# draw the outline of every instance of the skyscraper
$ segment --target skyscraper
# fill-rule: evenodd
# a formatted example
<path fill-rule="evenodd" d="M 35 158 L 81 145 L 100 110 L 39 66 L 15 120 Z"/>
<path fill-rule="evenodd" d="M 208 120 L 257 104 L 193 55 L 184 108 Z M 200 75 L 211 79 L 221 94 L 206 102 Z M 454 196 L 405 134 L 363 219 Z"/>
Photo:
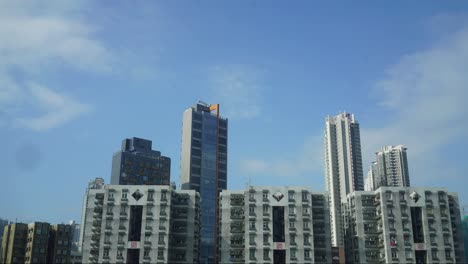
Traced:
<path fill-rule="evenodd" d="M 373 191 L 377 188 L 374 187 L 376 186 L 375 182 L 379 180 L 378 175 L 377 167 L 377 163 L 375 160 L 371 165 L 368 171 L 367 175 L 365 179 L 365 188 L 364 186 L 365 191 Z"/>
<path fill-rule="evenodd" d="M 375 177 L 374 186 L 375 190 L 381 186 L 408 187 L 410 186 L 410 182 L 408 166 L 406 147 L 400 145 L 398 146 L 384 146 L 381 151 L 376 153 L 376 160 L 377 172 Z"/>
<path fill-rule="evenodd" d="M 330 215 L 332 246 L 343 247 L 343 223 L 341 209 L 341 203 L 346 202 L 346 196 L 351 192 L 364 189 L 360 137 L 360 132 L 359 125 L 352 114 L 348 113 L 342 113 L 336 116 L 326 118 L 325 133 L 325 189 L 329 196 Z"/>
<path fill-rule="evenodd" d="M 134 138 L 122 140 L 122 149 L 113 155 L 112 165 L 111 184 L 118 185 L 170 185 L 170 169 L 171 163 L 170 158 L 161 155 L 159 151 L 152 150 L 152 142 L 149 140 L 133 137 Z"/>
<path fill-rule="evenodd" d="M 183 113 L 182 139 L 181 162 L 181 176 L 180 181 L 182 189 L 186 189 L 195 190 L 200 193 L 201 203 L 200 263 L 212 263 L 217 262 L 217 226 L 218 202 L 219 192 L 227 188 L 227 138 L 228 120 L 219 116 L 219 104 L 210 105 L 200 101 L 194 105 Z"/>

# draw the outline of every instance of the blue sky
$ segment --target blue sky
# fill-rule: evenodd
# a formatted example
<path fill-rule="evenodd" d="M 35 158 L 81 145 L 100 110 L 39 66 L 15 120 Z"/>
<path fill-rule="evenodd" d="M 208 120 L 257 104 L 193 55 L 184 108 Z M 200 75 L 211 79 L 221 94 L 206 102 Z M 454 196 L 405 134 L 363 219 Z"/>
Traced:
<path fill-rule="evenodd" d="M 109 183 L 112 153 L 119 150 L 122 138 L 136 136 L 153 140 L 153 147 L 172 159 L 171 179 L 178 184 L 182 112 L 199 99 L 212 103 L 221 103 L 221 113 L 229 119 L 229 150 L 228 185 L 230 189 L 244 188 L 249 182 L 254 185 L 306 185 L 317 191 L 323 191 L 322 136 L 325 115 L 348 111 L 354 113 L 360 123 L 365 171 L 380 146 L 403 144 L 408 147 L 412 185 L 445 187 L 459 193 L 463 204 L 468 204 L 467 185 L 468 109 L 465 102 L 468 95 L 468 7 L 467 1 L 347 1 L 153 1 L 125 2 L 111 1 L 1 1 L 0 6 L 0 160 L 1 168 L 0 217 L 28 221 L 40 220 L 54 222 L 80 220 L 83 193 L 89 179 L 102 176 Z"/>

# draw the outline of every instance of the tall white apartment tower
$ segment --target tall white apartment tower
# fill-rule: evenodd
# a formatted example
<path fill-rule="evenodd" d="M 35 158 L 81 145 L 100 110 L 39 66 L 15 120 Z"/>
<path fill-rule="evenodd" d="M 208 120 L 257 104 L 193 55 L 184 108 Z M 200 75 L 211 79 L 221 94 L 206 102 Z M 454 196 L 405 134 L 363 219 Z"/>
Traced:
<path fill-rule="evenodd" d="M 397 146 L 384 146 L 381 151 L 376 153 L 377 167 L 377 176 L 374 183 L 375 189 L 379 188 L 381 186 L 406 187 L 410 187 L 410 182 L 408 166 L 407 155 L 407 148 L 401 145 Z"/>
<path fill-rule="evenodd" d="M 331 236 L 332 246 L 337 247 L 342 247 L 344 243 L 343 240 L 343 222 L 341 208 L 341 203 L 346 202 L 346 198 L 348 194 L 354 191 L 364 190 L 364 186 L 362 162 L 359 124 L 355 119 L 353 114 L 345 112 L 333 117 L 328 116 L 326 119 L 325 132 L 325 188 L 328 196 L 330 211 Z"/>

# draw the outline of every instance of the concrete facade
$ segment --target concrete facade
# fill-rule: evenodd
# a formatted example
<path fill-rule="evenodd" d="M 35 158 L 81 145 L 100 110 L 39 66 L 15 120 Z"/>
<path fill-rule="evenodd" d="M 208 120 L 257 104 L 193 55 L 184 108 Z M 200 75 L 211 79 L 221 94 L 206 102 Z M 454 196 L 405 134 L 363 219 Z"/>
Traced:
<path fill-rule="evenodd" d="M 169 186 L 129 185 L 108 185 L 103 189 L 90 189 L 88 196 L 88 202 L 83 249 L 83 263 L 193 263 L 198 261 L 199 231 L 199 195 L 194 191 L 186 190 L 178 191 L 172 190 Z"/>
<path fill-rule="evenodd" d="M 100 189 L 104 188 L 105 184 L 104 179 L 102 178 L 96 178 L 94 179 L 89 181 L 83 197 L 82 215 L 81 222 L 80 232 L 78 246 L 78 252 L 82 252 L 82 246 L 84 242 L 84 233 L 86 229 L 86 218 L 88 217 L 87 212 L 88 212 L 87 208 L 89 207 L 89 203 L 88 199 L 90 190 L 95 189 Z"/>
<path fill-rule="evenodd" d="M 445 189 L 435 188 L 386 187 L 382 187 L 372 192 L 355 192 L 347 196 L 347 203 L 343 206 L 345 222 L 346 263 L 465 263 L 462 254 L 463 243 L 459 231 L 461 230 L 459 214 L 458 199 L 456 195 L 448 193 Z"/>
<path fill-rule="evenodd" d="M 28 235 L 28 225 L 21 223 L 16 223 L 5 226 L 2 239 L 2 254 L 0 262 L 5 264 L 16 263 L 25 263 L 25 256 L 26 246 Z"/>
<path fill-rule="evenodd" d="M 303 187 L 251 187 L 245 190 L 235 191 L 223 191 L 220 196 L 220 238 L 219 259 L 220 263 L 331 263 L 331 258 L 329 213 L 326 195 L 319 193 L 314 193 Z"/>
<path fill-rule="evenodd" d="M 364 184 L 361 153 L 360 132 L 359 124 L 355 119 L 353 114 L 347 113 L 342 113 L 336 116 L 326 118 L 325 131 L 325 156 L 324 160 L 325 176 L 325 190 L 328 195 L 330 214 L 332 246 L 343 247 L 343 225 L 341 213 L 341 204 L 345 201 L 348 194 L 354 191 L 360 191 L 364 190 Z"/>
<path fill-rule="evenodd" d="M 408 165 L 407 152 L 407 148 L 401 145 L 398 146 L 384 146 L 381 151 L 377 152 L 376 155 L 375 169 L 373 174 L 374 178 L 373 190 L 375 190 L 382 186 L 405 187 L 410 187 L 410 181 Z"/>

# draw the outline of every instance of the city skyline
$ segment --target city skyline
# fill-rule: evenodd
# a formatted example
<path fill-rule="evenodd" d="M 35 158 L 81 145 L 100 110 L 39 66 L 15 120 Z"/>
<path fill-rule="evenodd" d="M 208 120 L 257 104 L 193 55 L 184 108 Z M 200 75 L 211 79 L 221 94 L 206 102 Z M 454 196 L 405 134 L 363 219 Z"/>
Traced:
<path fill-rule="evenodd" d="M 299 7 L 280 3 L 268 5 L 259 2 L 211 4 L 190 4 L 183 10 L 170 3 L 149 4 L 132 8 L 123 4 L 106 9 L 98 3 L 62 4 L 58 2 L 20 5 L 12 1 L 0 3 L 0 39 L 0 44 L 0 137 L 5 148 L 0 155 L 3 168 L 1 200 L 6 201 L 14 197 L 15 203 L 0 203 L 0 217 L 24 222 L 43 221 L 58 223 L 81 218 L 82 198 L 89 180 L 100 177 L 110 184 L 111 158 L 123 138 L 140 137 L 153 141 L 153 147 L 171 159 L 171 181 L 176 181 L 179 190 L 181 121 L 183 111 L 198 99 L 218 103 L 230 121 L 229 176 L 227 190 L 242 190 L 247 185 L 307 185 L 314 191 L 323 191 L 323 122 L 326 115 L 335 115 L 345 110 L 356 115 L 360 123 L 364 171 L 368 168 L 376 150 L 385 145 L 404 145 L 409 148 L 408 157 L 412 186 L 443 187 L 459 193 L 461 205 L 468 204 L 468 195 L 462 187 L 468 183 L 464 173 L 468 170 L 463 151 L 468 145 L 464 103 L 466 97 L 468 40 L 467 3 L 408 3 L 398 8 L 392 3 L 386 3 L 386 8 L 370 3 L 360 5 L 325 3 L 301 3 Z M 276 21 L 286 11 L 291 14 L 290 19 Z M 128 17 L 137 16 L 142 20 L 134 21 Z"/>

